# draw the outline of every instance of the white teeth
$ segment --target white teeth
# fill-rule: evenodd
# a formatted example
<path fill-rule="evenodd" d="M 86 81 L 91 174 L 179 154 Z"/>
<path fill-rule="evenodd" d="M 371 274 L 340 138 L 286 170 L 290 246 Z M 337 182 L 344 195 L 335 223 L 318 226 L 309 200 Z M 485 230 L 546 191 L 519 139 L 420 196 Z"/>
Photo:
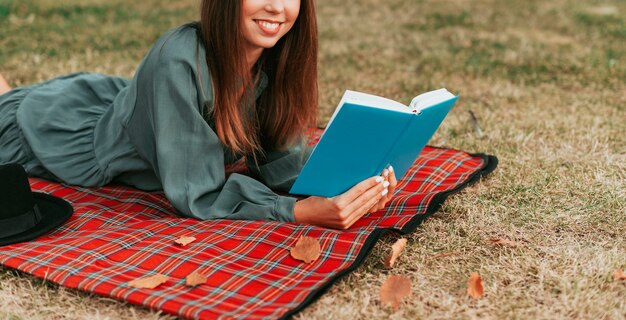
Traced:
<path fill-rule="evenodd" d="M 274 29 L 278 28 L 279 24 L 280 23 L 273 23 L 265 21 L 257 21 L 257 23 L 267 29 Z"/>

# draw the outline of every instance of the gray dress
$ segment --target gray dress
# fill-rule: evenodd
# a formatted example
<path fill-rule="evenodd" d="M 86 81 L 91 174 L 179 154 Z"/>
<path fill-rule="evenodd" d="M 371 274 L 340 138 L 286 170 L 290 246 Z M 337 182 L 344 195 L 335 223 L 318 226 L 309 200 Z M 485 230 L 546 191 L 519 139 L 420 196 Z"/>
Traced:
<path fill-rule="evenodd" d="M 99 186 L 116 181 L 144 190 L 162 190 L 181 215 L 203 219 L 221 218 L 294 222 L 293 208 L 297 198 L 275 194 L 270 188 L 288 192 L 311 150 L 301 143 L 286 151 L 265 150 L 267 155 L 256 167 L 250 160 L 248 164 L 256 179 L 236 173 L 226 177 L 224 166 L 240 159 L 223 145 L 216 134 L 214 123 L 203 116 L 204 104 L 212 105 L 212 88 L 203 45 L 199 45 L 195 27 L 185 26 L 166 32 L 156 43 L 143 60 L 132 80 L 89 73 L 72 74 L 27 87 L 20 87 L 0 96 L 0 163 L 16 162 L 22 164 L 30 175 L 82 186 Z M 263 74 L 255 92 L 257 98 L 267 84 L 267 77 Z"/>

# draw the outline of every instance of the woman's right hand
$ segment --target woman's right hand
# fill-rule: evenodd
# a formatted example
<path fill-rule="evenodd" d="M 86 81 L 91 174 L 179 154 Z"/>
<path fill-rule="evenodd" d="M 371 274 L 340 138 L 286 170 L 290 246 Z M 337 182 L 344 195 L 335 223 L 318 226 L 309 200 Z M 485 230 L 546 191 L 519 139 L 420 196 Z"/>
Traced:
<path fill-rule="evenodd" d="M 337 229 L 347 229 L 365 214 L 369 212 L 371 208 L 378 204 L 382 197 L 386 196 L 388 192 L 389 181 L 380 176 L 369 178 L 359 183 L 349 190 L 342 194 L 331 198 L 312 196 L 302 200 L 297 201 L 294 208 L 295 222 Z"/>

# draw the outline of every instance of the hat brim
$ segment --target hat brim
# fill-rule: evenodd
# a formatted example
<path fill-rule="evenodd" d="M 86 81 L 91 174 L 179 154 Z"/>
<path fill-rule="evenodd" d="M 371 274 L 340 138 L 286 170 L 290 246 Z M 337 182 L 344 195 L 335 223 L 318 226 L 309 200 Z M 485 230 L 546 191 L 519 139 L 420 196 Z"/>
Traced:
<path fill-rule="evenodd" d="M 38 207 L 42 217 L 41 221 L 33 227 L 21 233 L 10 236 L 11 237 L 0 238 L 0 246 L 21 242 L 28 241 L 38 237 L 60 226 L 72 216 L 73 212 L 72 206 L 66 201 L 60 198 L 46 194 L 37 192 L 33 192 L 34 201 Z"/>

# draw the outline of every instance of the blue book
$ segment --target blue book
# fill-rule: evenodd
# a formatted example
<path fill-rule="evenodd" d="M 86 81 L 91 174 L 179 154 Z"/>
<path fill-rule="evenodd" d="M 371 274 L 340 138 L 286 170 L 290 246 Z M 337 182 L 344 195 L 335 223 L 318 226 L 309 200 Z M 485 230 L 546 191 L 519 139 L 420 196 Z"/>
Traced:
<path fill-rule="evenodd" d="M 397 179 L 401 180 L 435 132 L 458 98 L 445 89 L 440 89 L 421 94 L 414 98 L 409 106 L 404 105 L 392 100 L 369 94 L 347 90 L 340 102 L 321 137 L 291 189 L 290 194 L 332 197 L 344 193 L 358 183 L 370 177 L 379 175 L 388 165 L 392 165 Z"/>

